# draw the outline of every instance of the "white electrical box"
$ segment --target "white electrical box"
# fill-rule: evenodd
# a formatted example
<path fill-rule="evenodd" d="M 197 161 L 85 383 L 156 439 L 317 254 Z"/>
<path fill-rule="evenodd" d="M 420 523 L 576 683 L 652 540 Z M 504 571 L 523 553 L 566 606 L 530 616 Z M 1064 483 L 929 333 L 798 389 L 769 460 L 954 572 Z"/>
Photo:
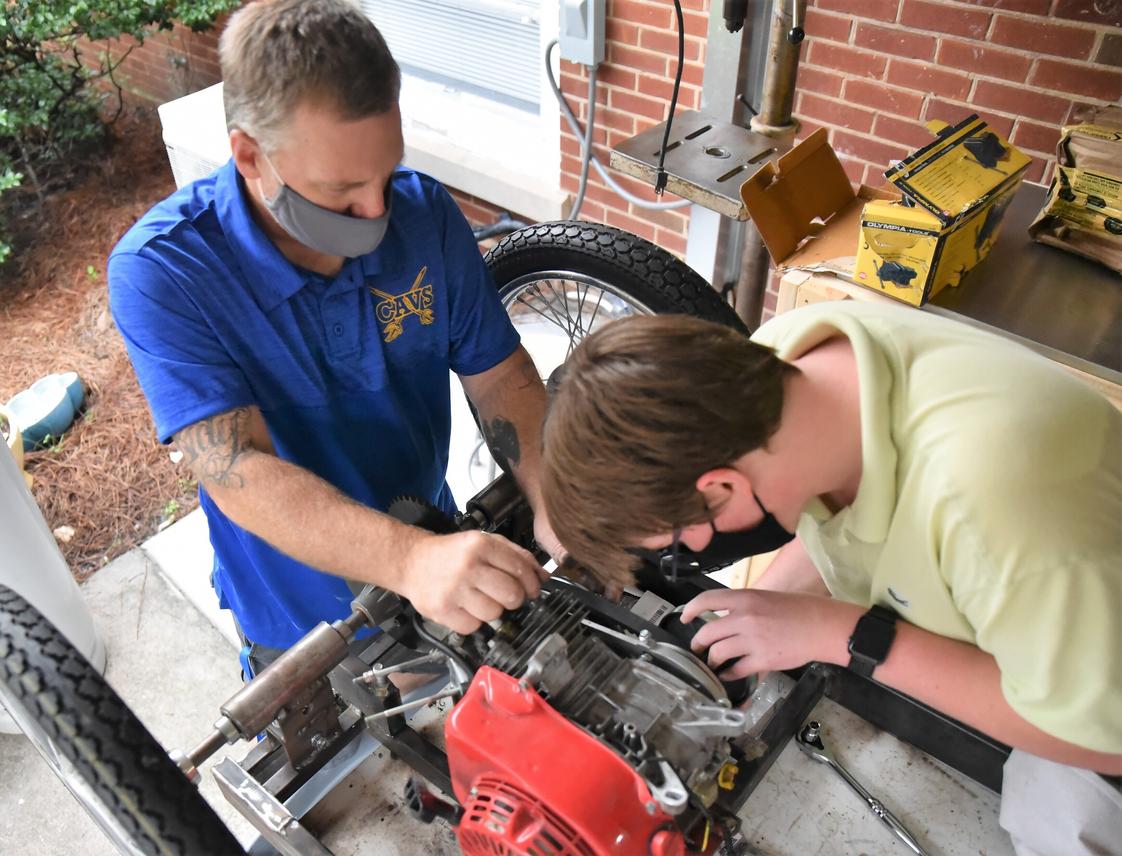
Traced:
<path fill-rule="evenodd" d="M 561 59 L 589 66 L 596 66 L 603 62 L 605 57 L 605 10 L 606 0 L 560 0 L 559 46 Z"/>
<path fill-rule="evenodd" d="M 158 106 L 164 141 L 177 188 L 208 175 L 229 160 L 231 153 L 222 98 L 222 83 L 212 86 Z"/>

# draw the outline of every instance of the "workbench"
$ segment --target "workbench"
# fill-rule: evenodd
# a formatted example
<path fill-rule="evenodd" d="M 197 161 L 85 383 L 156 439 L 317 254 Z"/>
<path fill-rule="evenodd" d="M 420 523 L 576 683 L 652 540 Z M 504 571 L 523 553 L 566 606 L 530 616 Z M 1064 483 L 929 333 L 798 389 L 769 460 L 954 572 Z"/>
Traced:
<path fill-rule="evenodd" d="M 1096 388 L 1122 409 L 1122 276 L 1102 265 L 1030 239 L 1026 230 L 1044 203 L 1047 193 L 1042 185 L 1024 183 L 1008 208 L 1001 233 L 988 257 L 964 276 L 959 286 L 945 288 L 920 310 L 947 317 L 1011 338 L 1053 360 Z M 804 305 L 830 300 L 853 299 L 906 305 L 878 292 L 829 273 L 795 270 L 784 273 L 780 282 L 776 314 Z"/>

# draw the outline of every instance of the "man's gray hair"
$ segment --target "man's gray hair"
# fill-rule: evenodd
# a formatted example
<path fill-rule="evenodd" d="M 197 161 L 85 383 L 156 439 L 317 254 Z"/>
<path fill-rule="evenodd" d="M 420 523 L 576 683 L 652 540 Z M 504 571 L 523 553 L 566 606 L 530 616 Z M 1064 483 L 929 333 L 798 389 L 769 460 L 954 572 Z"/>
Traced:
<path fill-rule="evenodd" d="M 244 130 L 269 149 L 276 149 L 278 132 L 288 123 L 297 105 L 307 98 L 323 99 L 349 121 L 386 112 L 397 103 L 400 89 L 400 71 L 380 32 L 362 12 L 346 0 L 256 0 L 232 14 L 219 42 L 227 128 Z"/>

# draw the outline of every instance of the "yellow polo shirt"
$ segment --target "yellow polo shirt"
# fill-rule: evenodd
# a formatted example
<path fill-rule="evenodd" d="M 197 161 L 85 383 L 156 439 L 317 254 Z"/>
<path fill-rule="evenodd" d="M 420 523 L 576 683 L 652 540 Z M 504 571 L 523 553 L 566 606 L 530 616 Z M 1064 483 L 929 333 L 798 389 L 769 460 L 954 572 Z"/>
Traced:
<path fill-rule="evenodd" d="M 1100 395 L 1050 361 L 1006 339 L 911 308 L 847 301 L 821 304 L 781 315 L 761 326 L 752 339 L 772 347 L 789 362 L 838 333 L 847 337 L 856 356 L 860 388 L 863 471 L 855 502 L 834 515 L 817 499 L 804 510 L 797 531 L 833 596 L 862 605 L 884 604 L 918 627 L 973 644 L 994 656 L 1000 668 L 1005 699 L 1023 718 L 1052 735 L 1093 750 L 1122 753 L 1122 414 Z"/>

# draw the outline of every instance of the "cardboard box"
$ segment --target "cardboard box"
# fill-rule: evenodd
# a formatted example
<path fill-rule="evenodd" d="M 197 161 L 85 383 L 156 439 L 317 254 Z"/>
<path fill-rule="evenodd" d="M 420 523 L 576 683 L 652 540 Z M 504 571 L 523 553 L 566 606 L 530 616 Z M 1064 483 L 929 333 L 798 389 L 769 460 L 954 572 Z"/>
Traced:
<path fill-rule="evenodd" d="M 1041 213 L 1028 229 L 1035 240 L 1099 261 L 1116 271 L 1122 272 L 1122 107 L 1110 106 L 1098 112 L 1087 122 L 1065 127 L 1057 151 L 1057 166 L 1049 191 L 1049 197 Z"/>
<path fill-rule="evenodd" d="M 822 128 L 775 162 L 766 164 L 741 186 L 742 199 L 780 270 L 800 269 L 829 271 L 904 302 L 919 307 L 947 285 L 957 285 L 963 274 L 984 258 L 995 240 L 1006 208 L 1031 160 L 986 126 L 982 120 L 972 116 L 952 127 L 931 123 L 937 139 L 885 172 L 892 186 L 877 190 L 863 186 L 855 193 Z"/>

